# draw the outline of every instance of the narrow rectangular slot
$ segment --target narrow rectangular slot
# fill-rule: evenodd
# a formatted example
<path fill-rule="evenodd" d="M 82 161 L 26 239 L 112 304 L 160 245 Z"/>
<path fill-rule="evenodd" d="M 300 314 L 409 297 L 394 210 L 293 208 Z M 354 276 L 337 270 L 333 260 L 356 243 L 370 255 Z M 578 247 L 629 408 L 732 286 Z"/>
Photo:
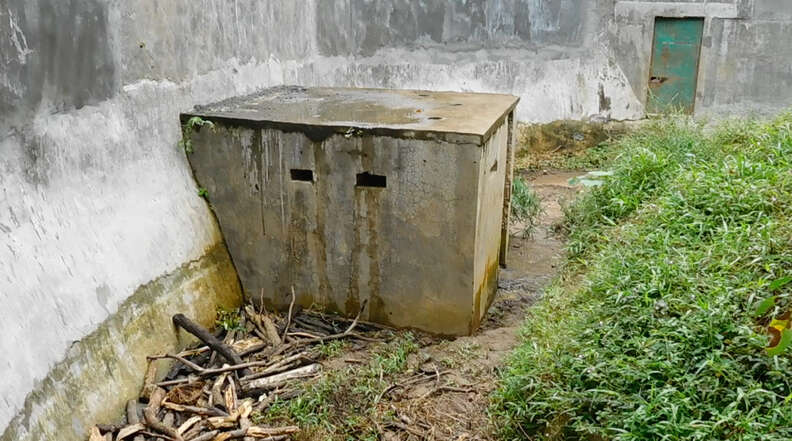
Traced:
<path fill-rule="evenodd" d="M 294 181 L 313 182 L 313 171 L 308 169 L 291 169 L 290 171 L 291 179 Z"/>
<path fill-rule="evenodd" d="M 361 187 L 386 188 L 386 176 L 372 174 L 368 172 L 357 174 L 356 179 L 356 186 Z"/>

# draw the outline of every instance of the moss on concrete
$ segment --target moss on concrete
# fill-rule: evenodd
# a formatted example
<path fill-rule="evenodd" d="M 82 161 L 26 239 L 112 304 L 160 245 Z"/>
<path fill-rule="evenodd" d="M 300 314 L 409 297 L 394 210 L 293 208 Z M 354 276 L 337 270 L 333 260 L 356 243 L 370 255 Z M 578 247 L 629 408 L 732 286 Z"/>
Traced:
<path fill-rule="evenodd" d="M 214 322 L 217 305 L 230 309 L 240 305 L 242 297 L 238 279 L 225 246 L 219 241 L 199 259 L 185 264 L 176 270 L 142 286 L 119 307 L 118 311 L 101 324 L 96 330 L 81 340 L 74 342 L 63 360 L 54 366 L 47 377 L 39 383 L 26 399 L 24 408 L 11 422 L 1 437 L 0 441 L 47 440 L 72 441 L 85 440 L 88 430 L 94 423 L 116 421 L 122 416 L 125 402 L 139 393 L 147 363 L 146 356 L 155 353 L 177 349 L 193 342 L 186 334 L 177 332 L 171 322 L 171 316 L 176 313 L 183 313 L 208 326 Z"/>

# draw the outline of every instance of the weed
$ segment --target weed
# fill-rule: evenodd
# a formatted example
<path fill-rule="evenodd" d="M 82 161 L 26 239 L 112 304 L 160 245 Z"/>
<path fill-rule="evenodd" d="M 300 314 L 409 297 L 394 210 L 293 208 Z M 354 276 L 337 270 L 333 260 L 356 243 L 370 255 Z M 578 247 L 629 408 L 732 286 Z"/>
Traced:
<path fill-rule="evenodd" d="M 331 358 L 336 356 L 342 352 L 345 347 L 346 342 L 342 340 L 331 340 L 333 341 L 325 342 L 321 343 L 318 347 L 320 353 L 323 357 L 327 358 Z"/>
<path fill-rule="evenodd" d="M 783 283 L 792 270 L 792 117 L 786 114 L 770 124 L 739 123 L 708 131 L 695 122 L 679 117 L 655 122 L 618 142 L 624 152 L 611 164 L 612 173 L 567 210 L 566 227 L 571 239 L 566 272 L 546 291 L 544 299 L 531 310 L 524 326 L 524 340 L 503 372 L 490 412 L 504 439 L 604 439 L 618 441 L 651 440 L 784 440 L 792 438 L 792 358 L 787 351 L 774 356 L 767 326 L 789 330 L 787 298 L 792 297 L 792 284 Z M 572 287 L 565 280 L 582 279 Z M 771 296 L 783 301 L 765 302 Z"/>
<path fill-rule="evenodd" d="M 215 323 L 216 327 L 222 328 L 226 331 L 232 331 L 241 330 L 242 328 L 240 315 L 238 310 L 230 309 L 226 309 L 221 307 L 217 307 L 216 312 L 216 318 Z"/>
<path fill-rule="evenodd" d="M 203 127 L 207 127 L 213 131 L 215 130 L 215 126 L 213 122 L 205 120 L 197 116 L 189 118 L 182 128 L 182 140 L 179 141 L 179 146 L 187 153 L 193 153 L 192 134 L 196 131 Z"/>
<path fill-rule="evenodd" d="M 197 192 L 198 196 L 204 198 L 204 199 L 208 199 L 209 195 L 208 191 L 206 188 L 202 187 L 200 187 Z"/>
<path fill-rule="evenodd" d="M 512 216 L 517 220 L 525 223 L 524 235 L 529 236 L 532 234 L 538 224 L 538 220 L 543 211 L 541 204 L 541 200 L 537 193 L 520 177 L 516 177 L 513 182 L 511 208 Z"/>
<path fill-rule="evenodd" d="M 407 357 L 418 349 L 414 336 L 411 332 L 407 332 L 399 337 L 394 344 L 391 344 L 374 353 L 374 364 L 385 374 L 391 374 L 400 372 L 405 369 L 407 361 Z"/>

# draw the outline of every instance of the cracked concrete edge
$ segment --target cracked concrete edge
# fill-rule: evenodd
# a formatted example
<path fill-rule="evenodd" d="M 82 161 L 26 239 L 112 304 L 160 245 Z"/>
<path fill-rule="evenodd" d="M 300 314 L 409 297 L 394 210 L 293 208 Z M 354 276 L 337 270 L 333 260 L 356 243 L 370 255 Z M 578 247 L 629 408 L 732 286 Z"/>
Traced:
<path fill-rule="evenodd" d="M 16 415 L 0 437 L 0 441 L 40 441 L 49 440 L 70 441 L 85 440 L 91 426 L 97 423 L 115 422 L 122 414 L 126 401 L 137 396 L 140 390 L 147 364 L 146 356 L 183 347 L 194 341 L 188 334 L 176 330 L 170 321 L 173 314 L 182 313 L 209 327 L 214 322 L 217 305 L 228 308 L 237 306 L 243 301 L 238 278 L 224 243 L 220 241 L 210 247 L 201 258 L 184 264 L 176 270 L 139 287 L 119 308 L 118 312 L 110 316 L 95 331 L 71 345 L 64 359 L 55 365 L 44 380 L 40 381 L 26 399 L 23 409 Z M 164 373 L 167 365 L 162 361 L 158 369 L 160 376 Z"/>

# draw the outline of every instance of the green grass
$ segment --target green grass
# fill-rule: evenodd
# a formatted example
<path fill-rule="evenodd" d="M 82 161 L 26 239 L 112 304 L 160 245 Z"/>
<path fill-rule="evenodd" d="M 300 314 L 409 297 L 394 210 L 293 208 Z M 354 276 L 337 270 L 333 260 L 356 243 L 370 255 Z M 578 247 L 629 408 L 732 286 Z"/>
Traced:
<path fill-rule="evenodd" d="M 602 186 L 591 189 L 567 210 L 565 226 L 569 236 L 568 260 L 563 273 L 529 315 L 524 326 L 524 340 L 504 370 L 490 411 L 502 439 L 640 440 L 792 440 L 792 365 L 788 350 L 778 356 L 768 356 L 767 324 L 787 311 L 792 285 L 770 286 L 792 272 L 792 115 L 785 115 L 770 123 L 731 123 L 711 131 L 680 117 L 654 122 L 618 142 L 620 153 L 611 164 L 612 173 Z M 755 313 L 758 304 L 773 294 L 779 296 L 775 307 L 758 318 Z"/>
<path fill-rule="evenodd" d="M 522 234 L 529 236 L 533 233 L 538 223 L 539 218 L 542 213 L 541 200 L 538 195 L 522 177 L 515 177 L 512 188 L 511 214 L 517 220 L 521 221 L 526 225 Z"/>
<path fill-rule="evenodd" d="M 377 400 L 385 389 L 393 383 L 398 375 L 406 371 L 409 355 L 419 350 L 413 333 L 407 332 L 400 335 L 392 342 L 378 346 L 373 352 L 368 363 L 339 370 L 326 372 L 318 381 L 307 384 L 299 396 L 290 400 L 275 401 L 264 414 L 253 414 L 253 421 L 259 424 L 295 424 L 301 427 L 301 433 L 297 435 L 296 440 L 322 439 L 327 440 L 378 440 L 377 428 L 373 421 L 385 421 L 391 417 L 388 409 L 379 409 Z M 328 345 L 319 348 L 320 353 L 326 353 Z"/>

